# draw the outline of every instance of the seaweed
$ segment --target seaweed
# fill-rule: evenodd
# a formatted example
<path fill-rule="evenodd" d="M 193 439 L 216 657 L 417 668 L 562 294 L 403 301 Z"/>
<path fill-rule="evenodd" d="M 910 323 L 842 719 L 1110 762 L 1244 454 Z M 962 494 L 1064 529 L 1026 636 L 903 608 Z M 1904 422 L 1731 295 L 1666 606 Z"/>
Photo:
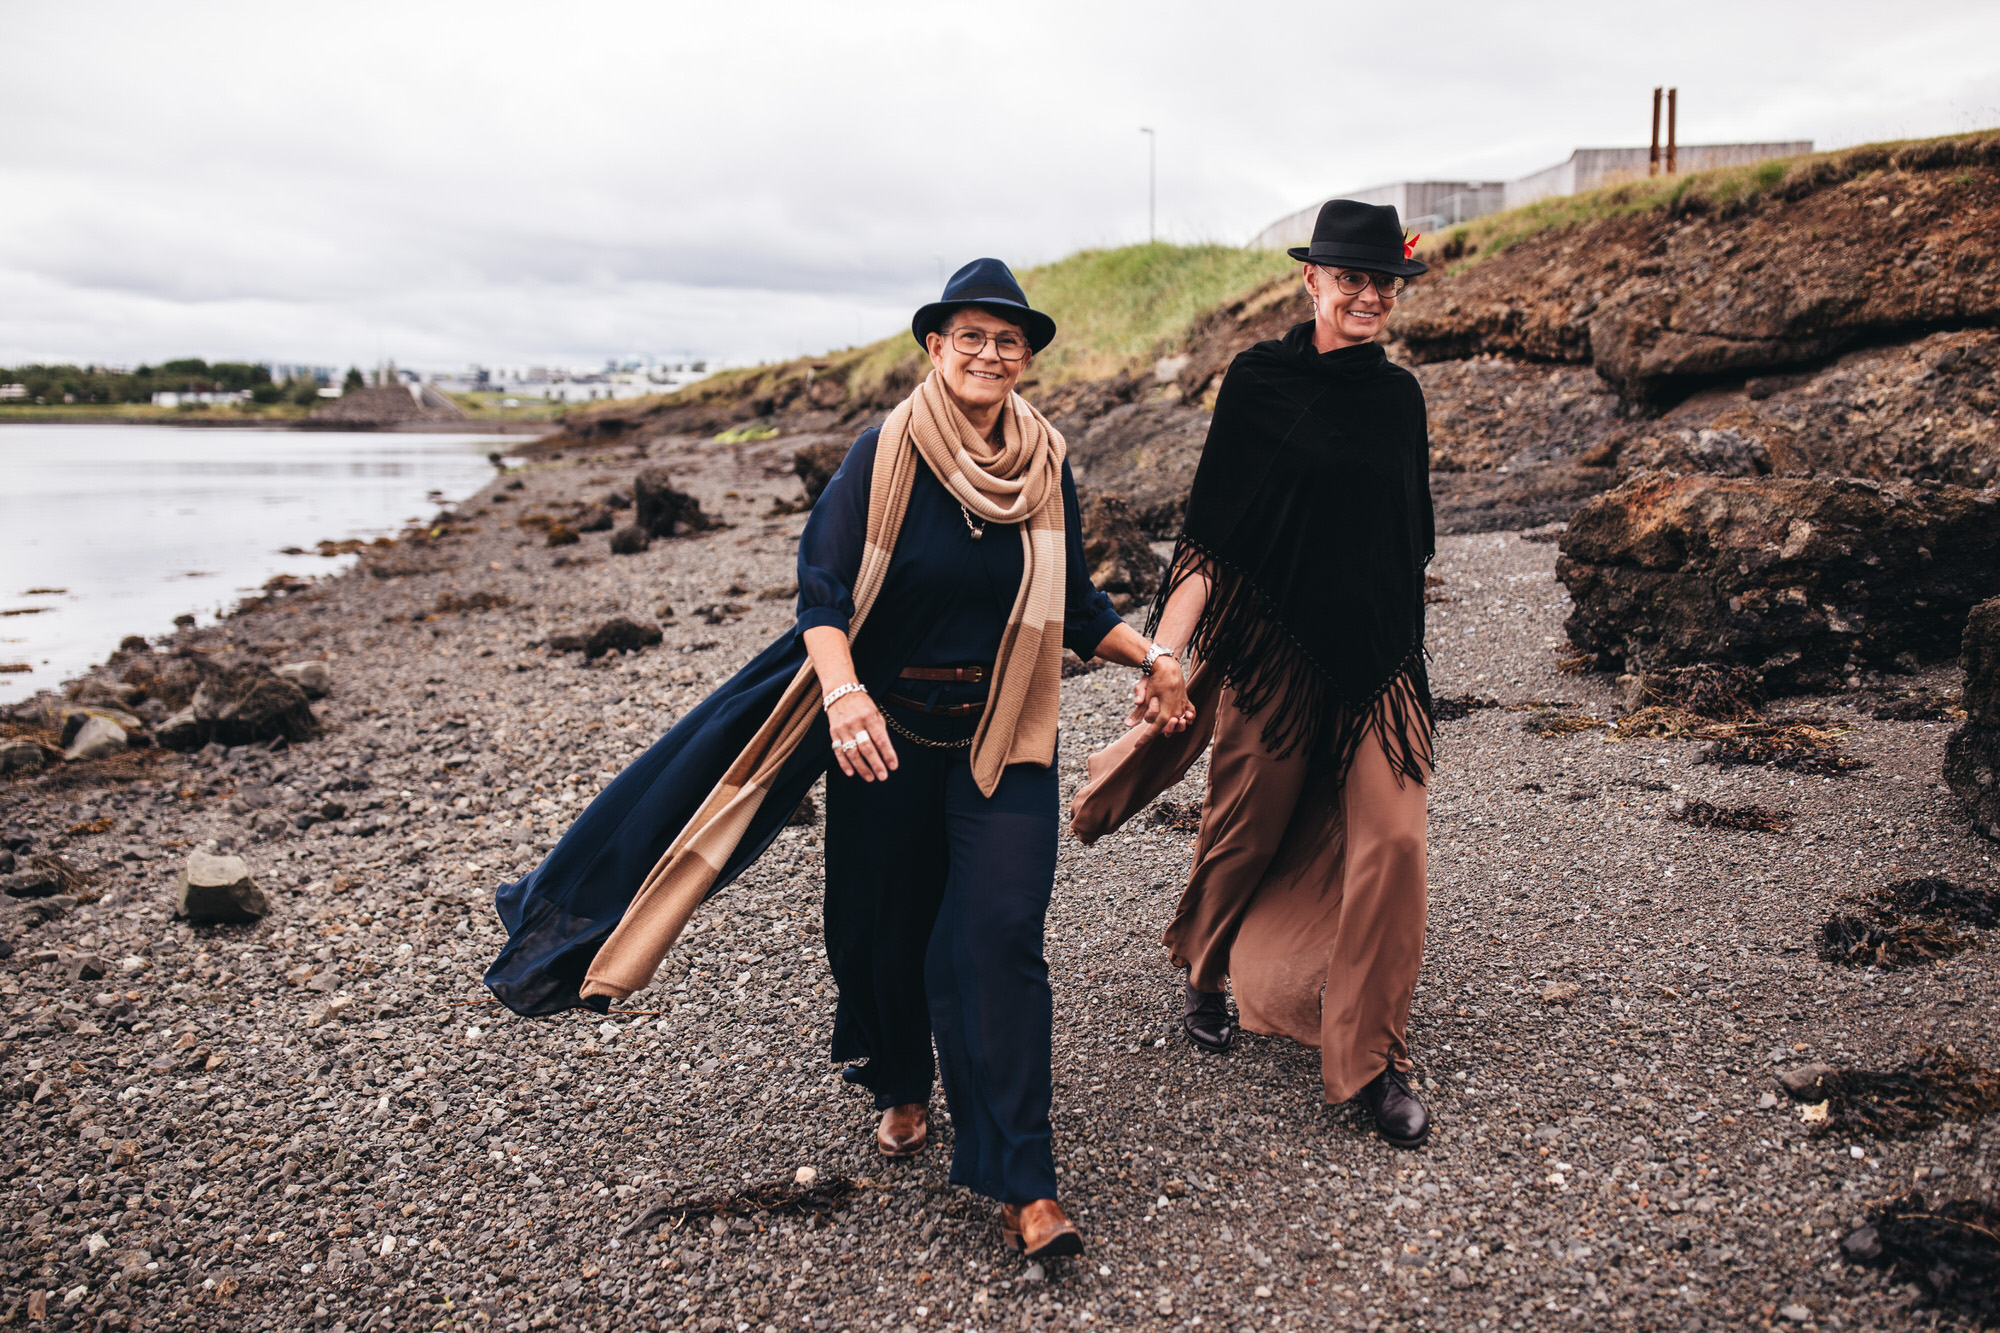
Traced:
<path fill-rule="evenodd" d="M 737 1191 L 702 1194 L 686 1200 L 659 1199 L 650 1204 L 619 1234 L 626 1236 L 665 1225 L 676 1230 L 698 1220 L 721 1218 L 747 1218 L 767 1216 L 829 1216 L 846 1207 L 870 1182 L 836 1175 L 815 1179 L 810 1185 L 789 1179 L 776 1179 L 752 1185 Z"/>
<path fill-rule="evenodd" d="M 1894 968 L 1940 959 L 1978 947 L 1979 937 L 1956 926 L 1989 928 L 2000 922 L 2000 890 L 1965 886 L 1939 877 L 1921 877 L 1889 883 L 1855 905 L 1855 910 L 1833 912 L 1820 928 L 1819 955 L 1823 960 L 1840 965 Z"/>
<path fill-rule="evenodd" d="M 1201 823 L 1201 806 L 1199 802 L 1178 802 L 1160 799 L 1147 811 L 1146 821 L 1149 826 L 1186 834 L 1199 834 Z"/>
<path fill-rule="evenodd" d="M 1498 708 L 1498 701 L 1490 697 L 1466 694 L 1457 696 L 1434 698 L 1432 702 L 1432 717 L 1434 722 L 1456 721 L 1465 718 L 1475 711 Z"/>
<path fill-rule="evenodd" d="M 1883 1139 L 1905 1139 L 1931 1130 L 1948 1120 L 1971 1123 L 2000 1109 L 2000 1072 L 1970 1060 L 1951 1046 L 1925 1046 L 1895 1069 L 1881 1072 L 1814 1067 L 1778 1080 L 1789 1096 L 1814 1110 L 1823 1105 L 1825 1112 L 1808 1119 L 1814 1136 L 1868 1134 Z"/>
<path fill-rule="evenodd" d="M 1956 1307 L 1988 1325 L 2000 1322 L 2000 1207 L 1988 1200 L 1965 1198 L 1931 1203 L 1921 1191 L 1913 1191 L 1872 1209 L 1861 1226 L 1844 1238 L 1841 1249 L 1853 1262 L 1888 1270 L 1892 1282 L 1917 1284 L 1931 1305 Z"/>
<path fill-rule="evenodd" d="M 1795 817 L 1792 813 L 1755 805 L 1735 807 L 1720 807 L 1706 801 L 1695 799 L 1679 803 L 1670 813 L 1669 818 L 1699 827 L 1777 833 L 1789 832 Z"/>

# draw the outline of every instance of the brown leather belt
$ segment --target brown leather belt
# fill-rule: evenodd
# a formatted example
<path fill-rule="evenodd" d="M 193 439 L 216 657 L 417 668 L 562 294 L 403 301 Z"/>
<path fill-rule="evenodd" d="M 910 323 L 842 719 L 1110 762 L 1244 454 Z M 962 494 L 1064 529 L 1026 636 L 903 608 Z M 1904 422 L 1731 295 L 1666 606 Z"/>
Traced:
<path fill-rule="evenodd" d="M 891 694 L 887 696 L 889 702 L 925 715 L 943 718 L 960 718 L 982 714 L 986 706 L 984 701 L 960 705 L 928 706 L 922 702 Z"/>
<path fill-rule="evenodd" d="M 900 677 L 904 679 L 928 681 L 977 682 L 987 679 L 990 670 L 982 664 L 962 667 L 907 667 L 900 672 Z"/>

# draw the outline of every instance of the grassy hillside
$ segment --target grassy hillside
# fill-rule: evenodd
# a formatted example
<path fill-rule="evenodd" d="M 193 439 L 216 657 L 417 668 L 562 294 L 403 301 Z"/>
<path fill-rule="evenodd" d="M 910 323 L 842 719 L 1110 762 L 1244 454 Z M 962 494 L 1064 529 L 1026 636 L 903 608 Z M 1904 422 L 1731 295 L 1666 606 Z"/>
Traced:
<path fill-rule="evenodd" d="M 1946 169 L 1952 166 L 2000 165 L 2000 130 L 1986 130 L 1960 136 L 1886 142 L 1757 163 L 1639 180 L 1568 196 L 1555 197 L 1479 219 L 1424 239 L 1417 256 L 1450 272 L 1460 272 L 1537 234 L 1607 219 L 1651 212 L 1732 216 L 1767 198 L 1797 200 L 1819 189 L 1877 171 Z"/>
<path fill-rule="evenodd" d="M 1056 342 L 1035 359 L 1029 382 L 1046 387 L 1138 369 L 1177 349 L 1198 317 L 1289 271 L 1291 264 L 1281 254 L 1217 245 L 1182 246 L 1158 242 L 1084 252 L 1017 274 L 1033 305 L 1054 317 L 1060 330 Z M 650 406 L 675 409 L 731 404 L 771 394 L 791 401 L 821 385 L 821 397 L 847 404 L 897 398 L 927 370 L 926 359 L 906 330 L 899 330 L 878 342 L 793 361 L 723 371 L 671 395 L 583 409 L 565 418 L 580 427 L 599 415 L 627 415 Z"/>

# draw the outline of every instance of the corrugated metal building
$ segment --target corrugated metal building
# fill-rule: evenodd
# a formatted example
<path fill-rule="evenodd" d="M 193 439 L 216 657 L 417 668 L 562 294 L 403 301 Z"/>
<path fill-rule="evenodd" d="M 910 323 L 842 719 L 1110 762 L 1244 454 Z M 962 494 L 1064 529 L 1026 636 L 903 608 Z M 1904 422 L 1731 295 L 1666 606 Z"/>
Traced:
<path fill-rule="evenodd" d="M 1572 194 L 1647 176 L 1649 148 L 1579 148 L 1566 161 L 1504 184 L 1461 181 L 1401 182 L 1375 186 L 1335 196 L 1373 204 L 1392 204 L 1409 231 L 1431 233 L 1458 223 L 1549 197 Z M 1676 163 L 1679 174 L 1813 152 L 1813 141 L 1782 142 L 1693 145 L 1678 146 Z M 1280 249 L 1307 244 L 1323 200 L 1269 225 L 1250 242 L 1250 248 Z"/>

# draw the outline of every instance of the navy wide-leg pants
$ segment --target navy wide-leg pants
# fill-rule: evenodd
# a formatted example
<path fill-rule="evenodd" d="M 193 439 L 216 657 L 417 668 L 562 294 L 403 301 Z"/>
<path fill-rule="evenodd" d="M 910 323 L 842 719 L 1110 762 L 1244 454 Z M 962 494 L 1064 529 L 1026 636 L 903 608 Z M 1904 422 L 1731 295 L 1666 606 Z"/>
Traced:
<path fill-rule="evenodd" d="M 849 1077 L 874 1091 L 876 1108 L 928 1101 L 933 1079 L 933 1036 L 954 1131 L 952 1181 L 1007 1204 L 1057 1197 L 1050 1126 L 1052 1001 L 1042 940 L 1056 862 L 1059 794 L 1055 767 L 1010 765 L 991 799 L 981 795 L 971 775 L 967 748 L 936 749 L 893 734 L 900 765 L 886 780 L 870 783 L 832 771 L 828 776 L 825 916 L 829 962 L 839 989 L 833 1059 L 867 1061 Z M 972 729 L 890 706 L 897 721 L 926 736 L 956 739 Z"/>

